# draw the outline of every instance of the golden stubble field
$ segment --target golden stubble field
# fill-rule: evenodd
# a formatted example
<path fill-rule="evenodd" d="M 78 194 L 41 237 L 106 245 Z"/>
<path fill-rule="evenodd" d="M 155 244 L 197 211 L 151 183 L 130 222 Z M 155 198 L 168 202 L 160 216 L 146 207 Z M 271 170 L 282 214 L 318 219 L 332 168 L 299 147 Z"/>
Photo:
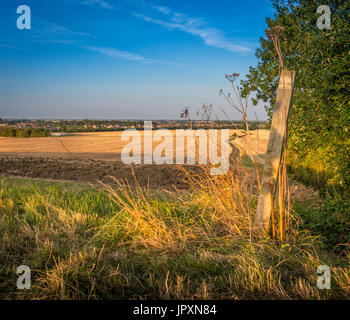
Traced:
<path fill-rule="evenodd" d="M 92 132 L 72 134 L 64 136 L 33 138 L 16 138 L 0 137 L 0 152 L 1 156 L 7 155 L 26 156 L 32 157 L 41 156 L 65 156 L 70 157 L 73 155 L 84 155 L 92 158 L 120 160 L 120 155 L 123 148 L 128 142 L 121 141 L 122 131 L 117 131 L 113 132 Z M 264 154 L 266 151 L 269 130 L 257 130 L 250 133 L 249 140 L 252 150 L 254 154 Z M 238 130 L 230 130 L 230 135 L 235 134 L 239 137 L 233 142 L 238 146 L 244 148 L 248 141 L 248 137 L 244 135 L 242 131 Z M 175 137 L 175 130 L 171 130 Z M 154 142 L 154 147 L 158 144 Z M 140 131 L 142 135 L 144 131 Z"/>
<path fill-rule="evenodd" d="M 122 131 L 110 132 L 77 133 L 65 136 L 34 138 L 16 138 L 0 137 L 0 176 L 20 176 L 34 178 L 86 181 L 93 182 L 98 180 L 103 181 L 108 181 L 107 177 L 112 176 L 132 180 L 134 173 L 140 183 L 152 186 L 167 186 L 171 184 L 181 187 L 180 177 L 181 165 L 148 165 L 144 164 L 138 165 L 124 165 L 121 160 L 121 153 L 124 147 L 129 142 L 121 140 Z M 248 139 L 241 130 L 230 130 L 230 136 L 236 134 L 237 138 L 233 142 L 240 150 L 246 150 L 248 141 L 253 154 L 260 158 L 265 154 L 269 130 L 260 130 L 252 131 Z M 175 132 L 172 131 L 174 138 L 174 146 L 176 143 Z M 159 143 L 153 142 L 153 149 Z M 144 150 L 142 137 L 141 150 Z"/>

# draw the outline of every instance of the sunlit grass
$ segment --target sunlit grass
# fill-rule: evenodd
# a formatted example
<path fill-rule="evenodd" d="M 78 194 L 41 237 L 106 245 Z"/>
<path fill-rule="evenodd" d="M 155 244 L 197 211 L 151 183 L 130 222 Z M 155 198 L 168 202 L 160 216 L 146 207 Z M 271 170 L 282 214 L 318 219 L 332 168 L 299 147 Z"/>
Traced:
<path fill-rule="evenodd" d="M 289 233 L 283 244 L 267 239 L 256 239 L 252 231 L 252 224 L 256 203 L 255 183 L 241 173 L 232 173 L 225 176 L 212 177 L 189 174 L 190 191 L 163 191 L 155 192 L 116 181 L 116 185 L 95 187 L 79 184 L 20 179 L 4 178 L 0 179 L 0 298 L 19 299 L 195 299 L 305 299 L 350 298 L 349 278 L 349 257 L 338 257 L 322 250 L 320 240 L 296 229 Z M 324 263 L 332 267 L 332 291 L 319 291 L 316 286 L 316 268 Z M 32 273 L 32 290 L 22 291 L 16 288 L 16 268 L 23 264 L 30 266 Z"/>

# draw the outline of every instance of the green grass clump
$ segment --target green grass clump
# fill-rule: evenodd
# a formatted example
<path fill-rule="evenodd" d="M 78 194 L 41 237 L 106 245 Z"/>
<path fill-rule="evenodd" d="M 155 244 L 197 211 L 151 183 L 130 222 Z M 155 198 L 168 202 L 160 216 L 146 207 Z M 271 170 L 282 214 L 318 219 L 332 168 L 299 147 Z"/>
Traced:
<path fill-rule="evenodd" d="M 281 244 L 268 239 L 255 239 L 251 228 L 257 199 L 249 192 L 249 183 L 242 183 L 233 176 L 215 177 L 204 185 L 197 180 L 190 192 L 152 192 L 137 186 L 132 188 L 126 184 L 99 188 L 67 182 L 53 182 L 12 178 L 0 178 L 0 299 L 244 299 L 309 299 L 350 298 L 350 284 L 349 256 L 336 256 L 323 249 L 319 240 L 306 231 L 300 232 L 295 230 L 289 234 L 285 243 Z M 316 289 L 316 268 L 323 263 L 332 267 L 332 289 L 323 291 Z M 23 291 L 16 288 L 16 267 L 25 264 L 32 269 L 32 290 Z"/>

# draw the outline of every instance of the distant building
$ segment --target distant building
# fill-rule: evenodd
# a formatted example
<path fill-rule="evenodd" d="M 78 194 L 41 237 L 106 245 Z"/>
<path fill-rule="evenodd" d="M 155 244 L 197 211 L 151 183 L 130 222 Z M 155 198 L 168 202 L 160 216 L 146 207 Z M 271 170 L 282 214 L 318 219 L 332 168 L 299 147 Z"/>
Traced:
<path fill-rule="evenodd" d="M 19 122 L 21 123 L 17 124 L 17 126 L 19 129 L 23 129 L 30 128 L 33 126 L 31 123 Z"/>

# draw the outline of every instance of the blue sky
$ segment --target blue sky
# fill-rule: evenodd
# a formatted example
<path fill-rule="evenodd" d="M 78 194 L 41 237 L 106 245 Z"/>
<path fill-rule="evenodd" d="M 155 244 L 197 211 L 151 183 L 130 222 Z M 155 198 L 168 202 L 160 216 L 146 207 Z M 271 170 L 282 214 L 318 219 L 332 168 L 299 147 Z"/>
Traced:
<path fill-rule="evenodd" d="M 0 10 L 0 118 L 28 118 L 155 119 L 178 119 L 184 106 L 190 106 L 193 117 L 203 103 L 213 103 L 218 118 L 225 119 L 222 109 L 233 119 L 240 119 L 239 114 L 232 110 L 218 93 L 220 87 L 229 92 L 229 84 L 224 77 L 225 73 L 239 72 L 243 78 L 251 66 L 255 66 L 257 62 L 254 54 L 266 27 L 265 17 L 274 15 L 270 0 L 224 0 L 220 1 L 190 0 L 42 0 L 1 0 Z M 32 25 L 30 30 L 19 30 L 16 26 L 18 5 L 28 5 L 31 10 Z M 263 106 L 251 107 L 250 118 L 255 120 L 255 111 L 259 119 L 266 119 Z"/>

